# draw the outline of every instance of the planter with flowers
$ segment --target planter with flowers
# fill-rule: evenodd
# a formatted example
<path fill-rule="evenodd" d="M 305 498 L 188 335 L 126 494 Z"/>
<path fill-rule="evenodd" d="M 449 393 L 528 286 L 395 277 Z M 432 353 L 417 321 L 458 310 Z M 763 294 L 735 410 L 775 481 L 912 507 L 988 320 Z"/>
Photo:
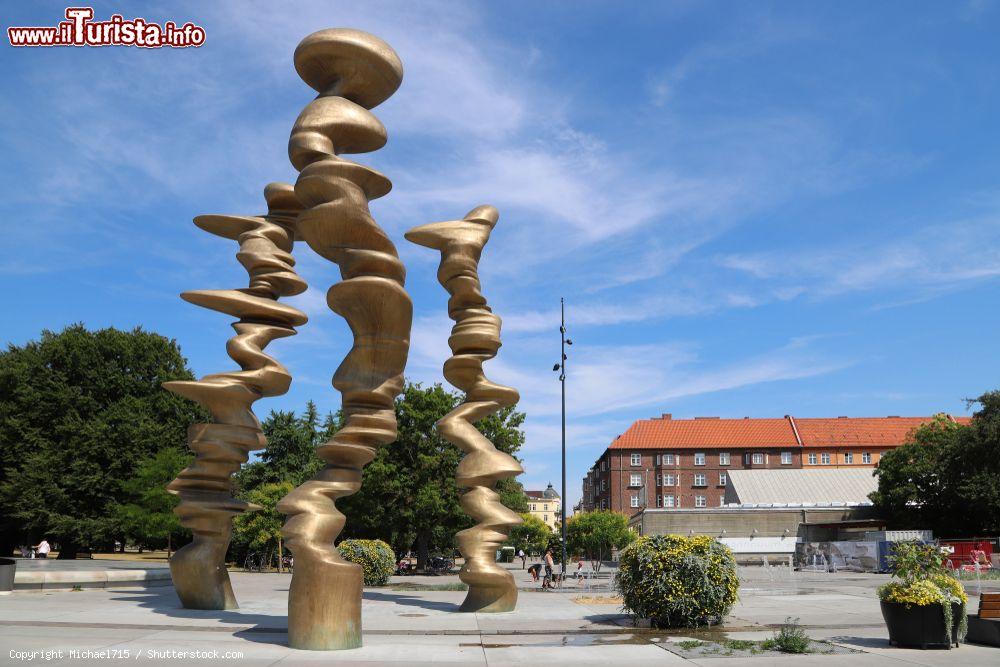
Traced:
<path fill-rule="evenodd" d="M 890 643 L 897 646 L 940 647 L 952 648 L 964 640 L 967 622 L 966 613 L 967 596 L 961 583 L 948 573 L 944 565 L 945 558 L 938 546 L 914 542 L 901 542 L 895 544 L 889 560 L 894 579 L 878 589 L 882 612 L 889 634 Z"/>

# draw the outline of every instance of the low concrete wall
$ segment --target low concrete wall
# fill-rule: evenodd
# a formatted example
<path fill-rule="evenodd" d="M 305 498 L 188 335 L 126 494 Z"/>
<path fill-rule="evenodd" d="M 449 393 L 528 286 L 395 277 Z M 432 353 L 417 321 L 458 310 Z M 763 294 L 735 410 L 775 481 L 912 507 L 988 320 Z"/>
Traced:
<path fill-rule="evenodd" d="M 44 571 L 25 571 L 17 572 L 14 581 L 14 590 L 21 591 L 68 590 L 76 588 L 101 588 L 134 586 L 139 587 L 166 586 L 172 584 L 169 568 L 159 568 L 150 570 L 137 569 L 121 570 Z"/>
<path fill-rule="evenodd" d="M 852 508 L 733 508 L 646 510 L 632 519 L 629 523 L 638 528 L 643 535 L 678 534 L 710 535 L 716 537 L 765 537 L 798 536 L 800 524 L 844 521 L 870 517 L 870 507 Z"/>

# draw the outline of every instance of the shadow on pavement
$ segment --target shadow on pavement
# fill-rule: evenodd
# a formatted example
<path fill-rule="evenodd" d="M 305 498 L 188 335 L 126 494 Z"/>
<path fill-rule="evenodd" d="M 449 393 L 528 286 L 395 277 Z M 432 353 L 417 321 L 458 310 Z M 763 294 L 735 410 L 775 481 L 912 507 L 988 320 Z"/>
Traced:
<path fill-rule="evenodd" d="M 365 591 L 362 598 L 370 600 L 390 602 L 407 606 L 414 606 L 432 610 L 441 611 L 458 612 L 459 605 L 454 603 L 429 600 L 422 599 L 417 597 L 400 594 L 385 593 L 370 591 Z"/>
<path fill-rule="evenodd" d="M 287 645 L 287 617 L 243 612 L 236 610 L 195 610 L 183 608 L 172 586 L 154 589 L 132 590 L 120 596 L 114 597 L 116 601 L 134 602 L 142 607 L 171 618 L 215 620 L 241 628 L 232 634 L 250 641 L 261 643 Z M 226 632 L 236 629 L 223 626 L 206 627 L 202 625 L 178 624 L 170 627 L 157 626 L 163 630 L 200 631 L 211 632 L 215 631 Z"/>

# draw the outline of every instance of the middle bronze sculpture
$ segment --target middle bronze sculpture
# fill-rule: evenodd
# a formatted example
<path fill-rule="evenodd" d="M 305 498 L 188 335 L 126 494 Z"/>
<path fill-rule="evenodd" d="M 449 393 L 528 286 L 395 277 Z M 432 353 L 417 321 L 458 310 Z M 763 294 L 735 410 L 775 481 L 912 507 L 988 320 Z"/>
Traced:
<path fill-rule="evenodd" d="M 511 528 L 523 522 L 520 516 L 502 504 L 494 487 L 499 480 L 520 475 L 524 470 L 515 458 L 499 450 L 475 428 L 474 423 L 503 408 L 517 404 L 520 396 L 515 389 L 490 382 L 484 375 L 483 362 L 494 357 L 501 345 L 500 338 L 501 319 L 493 313 L 481 291 L 478 266 L 482 251 L 498 221 L 498 212 L 493 206 L 481 206 L 472 210 L 461 220 L 433 223 L 413 228 L 404 235 L 410 242 L 441 251 L 438 280 L 451 295 L 448 304 L 449 315 L 455 322 L 449 341 L 453 355 L 444 363 L 444 376 L 453 385 L 466 393 L 465 401 L 437 423 L 438 433 L 467 453 L 458 466 L 456 481 L 459 487 L 468 489 L 461 497 L 462 508 L 477 521 L 476 525 L 457 534 L 459 548 L 466 562 L 458 575 L 470 588 L 460 610 L 470 612 L 504 612 L 514 610 L 517 598 L 517 587 L 511 574 L 496 563 L 495 554 Z"/>

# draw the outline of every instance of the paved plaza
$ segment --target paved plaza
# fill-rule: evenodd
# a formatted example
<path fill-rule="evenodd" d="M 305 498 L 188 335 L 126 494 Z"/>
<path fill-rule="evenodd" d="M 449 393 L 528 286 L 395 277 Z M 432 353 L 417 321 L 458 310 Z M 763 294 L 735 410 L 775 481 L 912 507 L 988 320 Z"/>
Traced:
<path fill-rule="evenodd" d="M 94 588 L 82 590 L 22 591 L 0 598 L 0 662 L 14 664 L 34 651 L 63 651 L 63 657 L 46 663 L 68 665 L 130 663 L 206 664 L 210 657 L 243 665 L 303 664 L 321 661 L 353 664 L 467 664 L 471 665 L 608 664 L 629 661 L 660 664 L 741 665 L 927 665 L 999 665 L 1000 649 L 968 645 L 949 651 L 890 648 L 873 588 L 887 578 L 881 575 L 806 573 L 744 568 L 740 600 L 724 627 L 701 633 L 637 629 L 615 604 L 599 603 L 609 592 L 570 590 L 550 593 L 537 590 L 523 571 L 514 570 L 523 588 L 516 613 L 494 615 L 457 613 L 464 592 L 419 588 L 457 582 L 455 576 L 394 578 L 390 587 L 365 590 L 363 613 L 366 645 L 359 650 L 338 652 L 295 651 L 287 647 L 285 604 L 290 575 L 233 573 L 232 580 L 242 608 L 230 611 L 184 611 L 171 586 Z M 766 639 L 788 617 L 797 618 L 810 636 L 856 651 L 850 654 L 735 658 L 711 657 L 687 660 L 670 649 L 684 639 Z M 110 651 L 111 658 L 101 658 L 85 651 Z M 170 651 L 189 651 L 187 657 L 176 658 Z M 41 662 L 45 656 L 35 653 L 33 662 Z M 419 590 L 400 590 L 402 584 Z"/>

